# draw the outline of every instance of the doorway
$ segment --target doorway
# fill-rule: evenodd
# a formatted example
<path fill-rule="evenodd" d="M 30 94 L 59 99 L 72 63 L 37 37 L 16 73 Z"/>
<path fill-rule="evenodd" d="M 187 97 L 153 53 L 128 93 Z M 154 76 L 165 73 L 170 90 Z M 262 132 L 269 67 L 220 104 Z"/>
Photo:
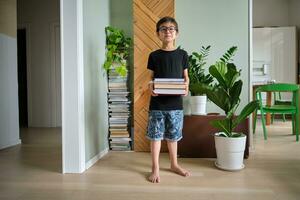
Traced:
<path fill-rule="evenodd" d="M 24 155 L 21 159 L 25 158 L 30 161 L 27 163 L 35 168 L 42 168 L 48 171 L 62 172 L 62 127 L 61 96 L 61 65 L 60 56 L 61 52 L 60 47 L 60 0 L 47 0 L 43 1 L 23 0 L 17 0 L 17 28 L 18 76 L 19 123 L 20 131 L 20 137 L 22 141 L 22 150 L 26 151 L 30 149 L 30 154 L 23 153 Z M 51 158 L 51 160 L 42 161 L 35 159 L 40 157 Z"/>
<path fill-rule="evenodd" d="M 19 119 L 19 124 L 20 128 L 27 127 L 28 127 L 28 103 L 27 98 L 28 100 L 27 87 L 27 68 L 26 47 L 26 29 L 18 29 L 17 32 L 17 45 L 18 65 L 18 91 Z"/>

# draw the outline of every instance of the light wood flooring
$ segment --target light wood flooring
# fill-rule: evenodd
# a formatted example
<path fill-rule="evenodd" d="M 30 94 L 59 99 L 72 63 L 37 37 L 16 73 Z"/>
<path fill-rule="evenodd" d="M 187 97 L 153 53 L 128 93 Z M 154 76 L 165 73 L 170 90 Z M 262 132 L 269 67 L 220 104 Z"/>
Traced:
<path fill-rule="evenodd" d="M 161 154 L 161 184 L 155 184 L 150 183 L 145 179 L 150 171 L 150 153 L 122 152 L 110 152 L 83 174 L 61 174 L 61 129 L 28 129 L 22 130 L 22 145 L 0 151 L 0 199 L 7 200 L 15 199 L 20 200 L 54 200 L 58 199 L 87 200 L 93 199 L 110 200 L 152 200 L 167 199 L 196 200 L 249 200 L 296 200 L 300 199 L 300 143 L 295 143 L 295 136 L 291 135 L 291 123 L 278 120 L 268 128 L 269 136 L 267 141 L 263 141 L 262 130 L 260 124 L 254 139 L 255 148 L 251 153 L 249 159 L 245 160 L 246 168 L 238 172 L 228 172 L 219 170 L 214 167 L 214 159 L 186 158 L 180 158 L 179 162 L 193 173 L 191 177 L 185 178 L 172 173 L 168 170 L 169 162 L 167 154 Z"/>

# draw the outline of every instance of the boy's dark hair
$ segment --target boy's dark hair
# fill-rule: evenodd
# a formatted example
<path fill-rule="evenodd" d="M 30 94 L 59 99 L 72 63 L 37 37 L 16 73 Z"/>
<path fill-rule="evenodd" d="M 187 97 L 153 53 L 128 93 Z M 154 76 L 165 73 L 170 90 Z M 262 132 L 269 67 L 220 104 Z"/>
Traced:
<path fill-rule="evenodd" d="M 169 23 L 167 22 L 174 24 L 176 28 L 177 33 L 178 31 L 178 24 L 174 18 L 172 17 L 167 16 L 162 18 L 157 22 L 156 27 L 156 32 L 159 32 L 159 27 L 160 29 L 161 24 L 165 23 Z"/>

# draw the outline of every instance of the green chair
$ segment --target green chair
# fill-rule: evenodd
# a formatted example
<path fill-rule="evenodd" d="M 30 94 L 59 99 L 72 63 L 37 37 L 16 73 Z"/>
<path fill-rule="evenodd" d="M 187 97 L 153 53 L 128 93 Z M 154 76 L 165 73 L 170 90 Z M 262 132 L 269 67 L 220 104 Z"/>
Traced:
<path fill-rule="evenodd" d="M 291 105 L 292 102 L 287 100 L 283 100 L 281 97 L 281 93 L 279 92 L 273 92 L 274 101 L 274 105 Z M 285 123 L 286 119 L 285 114 L 282 114 L 282 118 Z M 272 115 L 271 123 L 273 123 L 275 116 L 275 114 Z"/>
<path fill-rule="evenodd" d="M 256 97 L 259 101 L 259 109 L 261 113 L 262 124 L 263 126 L 264 137 L 265 141 L 267 138 L 267 134 L 265 120 L 265 114 L 267 113 L 276 114 L 274 113 L 281 114 L 291 114 L 292 116 L 292 129 L 294 133 L 295 131 L 296 137 L 296 141 L 299 141 L 299 118 L 298 114 L 299 110 L 298 105 L 299 93 L 298 95 L 299 89 L 299 85 L 294 84 L 280 83 L 275 83 L 277 84 L 272 84 L 260 86 L 256 91 Z M 274 104 L 269 106 L 267 105 L 263 105 L 262 100 L 262 93 L 264 93 L 265 92 L 289 92 L 293 94 L 292 96 L 292 100 L 291 104 L 288 105 L 284 104 Z M 254 123 L 253 132 L 255 132 L 256 125 L 257 111 L 257 109 L 254 114 Z"/>

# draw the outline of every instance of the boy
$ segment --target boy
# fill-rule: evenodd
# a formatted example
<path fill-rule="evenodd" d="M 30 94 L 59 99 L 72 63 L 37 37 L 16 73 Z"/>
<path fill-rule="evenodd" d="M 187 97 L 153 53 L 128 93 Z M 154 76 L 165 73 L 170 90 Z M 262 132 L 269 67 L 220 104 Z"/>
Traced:
<path fill-rule="evenodd" d="M 163 139 L 167 140 L 167 143 L 171 165 L 171 171 L 183 176 L 190 176 L 190 173 L 186 170 L 180 167 L 177 162 L 177 143 L 182 137 L 183 115 L 182 96 L 159 96 L 153 92 L 153 85 L 152 83 L 148 85 L 152 95 L 150 102 L 149 114 L 148 129 L 146 137 L 151 140 L 152 173 L 148 178 L 150 182 L 156 183 L 160 183 L 159 168 L 159 156 L 161 145 L 161 140 Z M 188 66 L 188 57 L 187 52 L 179 48 L 175 48 L 174 43 L 178 35 L 178 25 L 175 19 L 171 17 L 164 17 L 157 22 L 156 27 L 157 36 L 162 42 L 162 48 L 152 52 L 149 56 L 147 68 L 151 70 L 152 79 L 157 78 L 184 78 L 186 87 L 185 92 L 185 97 L 188 93 L 188 87 L 189 81 L 187 68 Z"/>

